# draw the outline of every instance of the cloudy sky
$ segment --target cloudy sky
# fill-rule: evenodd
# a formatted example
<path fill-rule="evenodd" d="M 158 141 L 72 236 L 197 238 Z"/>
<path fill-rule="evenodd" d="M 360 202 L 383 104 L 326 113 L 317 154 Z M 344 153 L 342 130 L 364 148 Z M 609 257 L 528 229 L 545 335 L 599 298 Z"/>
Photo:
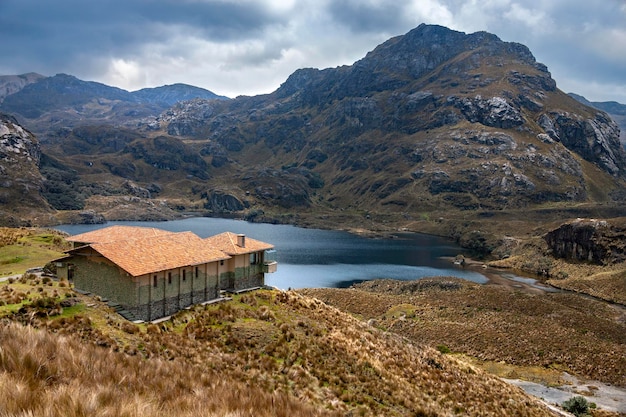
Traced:
<path fill-rule="evenodd" d="M 339 0 L 0 0 L 0 75 L 36 72 L 45 75 L 68 73 L 84 80 L 97 81 L 130 90 L 180 82 L 194 85 L 231 97 L 273 92 L 296 69 L 306 67 L 324 68 L 351 64 L 391 37 L 403 34 L 422 23 L 437 24 L 468 33 L 484 30 L 498 35 L 502 40 L 519 42 L 528 46 L 539 61 L 547 65 L 561 90 L 581 94 L 593 101 L 618 101 L 626 104 L 626 0 Z"/>

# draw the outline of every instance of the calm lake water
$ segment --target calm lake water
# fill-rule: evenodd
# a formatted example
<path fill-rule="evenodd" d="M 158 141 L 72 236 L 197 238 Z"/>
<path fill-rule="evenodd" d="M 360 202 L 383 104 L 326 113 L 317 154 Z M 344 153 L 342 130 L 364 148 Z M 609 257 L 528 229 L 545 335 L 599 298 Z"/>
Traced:
<path fill-rule="evenodd" d="M 63 225 L 56 228 L 71 234 L 77 234 L 117 224 L 151 227 L 172 231 L 191 231 L 203 238 L 227 231 L 244 234 L 249 237 L 273 244 L 277 252 L 278 269 L 276 273 L 266 275 L 266 283 L 281 289 L 316 287 L 346 287 L 355 282 L 380 278 L 412 280 L 433 276 L 453 276 L 484 284 L 488 279 L 482 274 L 456 266 L 441 257 L 453 257 L 462 252 L 461 248 L 448 240 L 432 236 L 412 233 L 400 234 L 394 239 L 375 239 L 358 236 L 347 232 L 299 228 L 294 226 L 253 223 L 237 220 L 210 218 L 192 218 L 181 220 L 162 222 L 112 222 L 102 225 Z"/>

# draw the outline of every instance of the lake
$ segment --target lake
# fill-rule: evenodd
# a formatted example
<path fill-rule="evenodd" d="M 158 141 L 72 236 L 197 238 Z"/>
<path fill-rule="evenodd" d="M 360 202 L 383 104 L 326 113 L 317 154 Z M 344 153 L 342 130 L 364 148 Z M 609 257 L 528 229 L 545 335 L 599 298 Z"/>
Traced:
<path fill-rule="evenodd" d="M 192 218 L 188 219 L 162 222 L 109 222 L 103 225 L 64 225 L 55 227 L 73 235 L 117 224 L 160 228 L 169 231 L 191 231 L 203 238 L 227 231 L 244 234 L 249 237 L 273 244 L 277 252 L 278 269 L 276 273 L 266 275 L 266 284 L 282 289 L 316 287 L 346 287 L 356 282 L 380 278 L 411 280 L 434 276 L 453 276 L 483 284 L 489 280 L 483 274 L 457 266 L 441 257 L 453 257 L 462 252 L 462 248 L 447 239 L 433 236 L 413 233 L 400 233 L 395 238 L 377 239 L 364 237 L 341 231 L 299 228 L 291 225 L 277 225 L 216 218 Z"/>

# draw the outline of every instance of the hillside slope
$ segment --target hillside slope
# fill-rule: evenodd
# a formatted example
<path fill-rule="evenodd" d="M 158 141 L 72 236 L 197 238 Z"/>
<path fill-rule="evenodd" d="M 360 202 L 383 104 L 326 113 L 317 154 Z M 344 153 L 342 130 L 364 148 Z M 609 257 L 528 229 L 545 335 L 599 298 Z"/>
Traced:
<path fill-rule="evenodd" d="M 132 92 L 100 83 L 81 80 L 71 75 L 60 74 L 50 77 L 46 77 L 35 74 L 27 74 L 18 76 L 0 76 L 0 92 L 5 84 L 4 94 L 0 94 L 0 110 L 13 115 L 32 131 L 41 136 L 60 128 L 108 123 L 118 126 L 126 124 L 134 126 L 144 118 L 155 116 L 177 102 L 194 98 L 211 99 L 227 99 L 208 90 L 184 84 L 169 85 L 153 88 L 146 88 Z"/>
<path fill-rule="evenodd" d="M 38 331 L 15 324 L 1 323 L 0 328 L 3 344 L 1 367 L 4 374 L 0 410 L 8 414 L 25 411 L 40 414 L 45 408 L 51 415 L 122 414 L 131 416 L 192 415 L 288 416 L 295 415 L 432 416 L 461 414 L 471 416 L 547 416 L 552 414 L 544 405 L 525 395 L 522 391 L 453 358 L 376 329 L 316 300 L 290 292 L 259 291 L 234 297 L 233 301 L 194 309 L 177 315 L 169 322 L 143 327 L 121 321 L 101 304 L 86 300 L 92 307 L 72 307 L 73 311 L 82 310 L 80 314 L 66 314 L 65 318 L 39 318 L 27 309 L 12 317 L 43 329 Z M 19 395 L 15 395 L 15 386 L 19 387 Z"/>
<path fill-rule="evenodd" d="M 270 95 L 237 98 L 228 102 L 197 101 L 181 103 L 160 116 L 159 121 L 168 134 L 200 142 L 208 157 L 218 158 L 224 171 L 239 173 L 238 187 L 250 191 L 257 203 L 303 209 L 318 205 L 333 208 L 413 212 L 452 208 L 468 210 L 535 206 L 552 202 L 610 202 L 618 199 L 626 171 L 626 154 L 619 144 L 619 128 L 605 113 L 581 104 L 559 90 L 546 67 L 536 61 L 526 46 L 501 41 L 494 35 L 482 32 L 469 35 L 438 26 L 422 25 L 406 34 L 386 41 L 353 65 L 322 70 L 304 69 L 296 71 L 279 89 Z M 319 176 L 312 184 L 307 179 Z"/>

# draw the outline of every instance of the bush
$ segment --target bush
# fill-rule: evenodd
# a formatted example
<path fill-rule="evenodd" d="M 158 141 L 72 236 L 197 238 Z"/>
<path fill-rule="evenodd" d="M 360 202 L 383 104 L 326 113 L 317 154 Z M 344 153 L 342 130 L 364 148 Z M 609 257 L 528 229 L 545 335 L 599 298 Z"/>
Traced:
<path fill-rule="evenodd" d="M 439 352 L 443 354 L 447 354 L 451 353 L 451 350 L 445 345 L 439 345 L 436 347 Z"/>
<path fill-rule="evenodd" d="M 577 417 L 587 416 L 589 409 L 589 405 L 587 401 L 584 397 L 580 396 L 576 396 L 562 403 L 562 408 L 565 410 L 573 414 Z"/>

